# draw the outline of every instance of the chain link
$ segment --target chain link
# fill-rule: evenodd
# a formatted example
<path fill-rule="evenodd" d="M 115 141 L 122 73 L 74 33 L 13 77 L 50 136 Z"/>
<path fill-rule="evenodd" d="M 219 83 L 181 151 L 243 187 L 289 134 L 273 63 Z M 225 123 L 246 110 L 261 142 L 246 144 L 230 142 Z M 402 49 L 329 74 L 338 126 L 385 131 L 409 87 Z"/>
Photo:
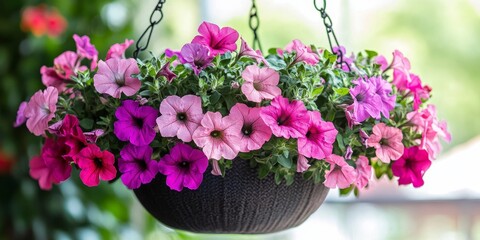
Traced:
<path fill-rule="evenodd" d="M 133 54 L 133 58 L 137 58 L 139 53 L 147 49 L 148 46 L 150 42 L 154 27 L 161 22 L 164 16 L 162 9 L 164 4 L 165 4 L 166 0 L 159 0 L 157 4 L 151 14 L 149 19 L 150 23 L 150 24 L 141 35 L 136 43 L 136 48 Z M 146 41 L 144 45 L 142 45 L 142 40 L 143 40 L 146 35 L 147 37 Z"/>
<path fill-rule="evenodd" d="M 253 45 L 252 43 L 253 49 L 256 49 L 258 45 L 258 49 L 262 50 L 261 44 L 258 36 L 258 32 L 257 31 L 260 25 L 260 21 L 258 15 L 258 11 L 256 5 L 255 0 L 252 0 L 252 6 L 250 10 L 249 22 L 249 26 L 253 33 Z"/>
<path fill-rule="evenodd" d="M 333 29 L 333 25 L 332 21 L 330 17 L 326 12 L 326 0 L 323 0 L 323 8 L 322 6 L 321 8 L 319 4 L 317 4 L 318 0 L 313 0 L 313 4 L 314 4 L 316 10 L 319 12 L 324 24 L 326 31 L 329 44 L 331 52 L 337 55 L 338 56 L 337 60 L 337 64 L 341 68 L 344 63 L 348 68 L 350 72 L 351 70 L 349 64 L 347 64 L 344 60 L 343 52 L 341 51 L 339 42 L 338 41 L 335 33 Z M 336 48 L 337 46 L 337 51 L 334 51 L 334 47 L 332 44 L 332 40 L 334 41 L 335 45 Z"/>

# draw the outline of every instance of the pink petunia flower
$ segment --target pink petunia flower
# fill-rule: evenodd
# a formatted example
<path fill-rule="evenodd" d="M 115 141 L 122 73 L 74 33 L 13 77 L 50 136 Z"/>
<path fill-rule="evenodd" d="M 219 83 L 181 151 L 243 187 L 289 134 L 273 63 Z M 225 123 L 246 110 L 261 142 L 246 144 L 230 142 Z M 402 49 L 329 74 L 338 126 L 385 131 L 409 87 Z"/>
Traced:
<path fill-rule="evenodd" d="M 360 78 L 353 82 L 357 85 L 354 88 L 350 89 L 350 94 L 354 102 L 352 103 L 353 109 L 353 116 L 356 122 L 360 123 L 366 120 L 370 117 L 377 119 L 381 118 L 380 112 L 382 105 L 381 97 L 376 93 L 376 86 L 372 83 L 368 81 L 365 81 L 361 78 Z"/>
<path fill-rule="evenodd" d="M 431 164 L 428 154 L 425 150 L 420 149 L 418 146 L 413 146 L 415 147 L 406 148 L 403 156 L 396 161 L 392 163 L 392 171 L 395 176 L 399 177 L 398 181 L 400 185 L 405 185 L 412 184 L 416 188 L 423 186 L 424 182 L 422 177 L 429 168 Z"/>
<path fill-rule="evenodd" d="M 384 71 L 388 69 L 389 65 L 387 60 L 384 55 L 379 55 L 375 57 L 373 61 L 375 64 L 380 65 L 380 70 Z"/>
<path fill-rule="evenodd" d="M 138 74 L 139 70 L 138 66 L 136 62 L 133 58 L 128 59 L 112 58 L 105 61 L 100 60 L 98 66 L 98 70 L 94 77 L 94 86 L 96 90 L 100 93 L 104 93 L 109 95 L 115 98 L 120 98 L 123 92 L 126 96 L 132 96 L 137 93 L 141 86 L 140 80 L 132 76 L 132 74 Z"/>
<path fill-rule="evenodd" d="M 187 95 L 182 97 L 174 96 L 169 96 L 162 101 L 159 108 L 161 116 L 156 119 L 156 120 L 161 136 L 166 137 L 177 137 L 183 141 L 188 142 L 192 141 L 192 135 L 198 127 L 203 117 L 203 114 L 201 102 L 201 98 L 193 95 Z"/>
<path fill-rule="evenodd" d="M 158 163 L 159 172 L 166 176 L 166 183 L 172 190 L 181 191 L 185 187 L 192 190 L 197 190 L 203 180 L 203 174 L 206 170 L 208 166 L 208 160 L 202 151 L 192 148 L 188 145 L 181 143 L 179 143 L 172 148 L 169 154 L 165 155 Z"/>
<path fill-rule="evenodd" d="M 299 153 L 297 160 L 297 166 L 296 171 L 299 172 L 305 172 L 310 166 L 310 164 L 308 164 L 308 159 L 304 156 L 300 154 Z"/>
<path fill-rule="evenodd" d="M 87 142 L 92 143 L 96 143 L 97 139 L 105 134 L 105 130 L 101 129 L 95 129 L 95 130 L 88 132 L 84 132 L 84 135 Z"/>
<path fill-rule="evenodd" d="M 243 92 L 249 101 L 260 103 L 264 99 L 270 100 L 276 97 L 281 95 L 281 89 L 277 86 L 279 82 L 280 77 L 278 72 L 273 69 L 267 67 L 261 68 L 255 65 L 251 65 L 246 67 L 242 74 L 242 78 L 245 80 L 241 87 L 242 92 Z"/>
<path fill-rule="evenodd" d="M 335 55 L 336 53 L 337 57 L 341 51 L 342 55 L 342 61 L 341 69 L 346 72 L 350 71 L 353 65 L 354 60 L 354 56 L 353 53 L 351 57 L 347 57 L 347 55 L 346 50 L 344 46 L 334 46 L 332 50 Z M 338 62 L 341 59 L 337 59 Z"/>
<path fill-rule="evenodd" d="M 34 135 L 39 136 L 45 133 L 48 128 L 48 122 L 55 116 L 56 108 L 56 104 L 58 100 L 58 90 L 53 87 L 49 87 L 43 91 L 39 90 L 32 96 L 25 109 L 24 114 L 27 119 L 26 123 L 27 127 Z"/>
<path fill-rule="evenodd" d="M 25 102 L 21 102 L 17 111 L 17 114 L 16 119 L 13 126 L 16 127 L 18 127 L 24 124 L 26 121 L 27 120 L 24 113 L 25 109 L 27 106 L 27 102 L 23 101 Z"/>
<path fill-rule="evenodd" d="M 114 165 L 115 159 L 113 154 L 107 151 L 102 151 L 99 147 L 94 144 L 90 144 L 80 151 L 78 159 L 78 165 L 81 170 L 80 173 L 80 178 L 85 185 L 90 187 L 97 186 L 100 180 L 108 181 L 113 180 L 116 176 L 117 171 Z"/>
<path fill-rule="evenodd" d="M 168 62 L 164 64 L 157 74 L 157 78 L 161 76 L 164 76 L 170 84 L 173 80 L 173 79 L 177 77 L 177 75 L 173 72 L 170 69 L 170 62 Z"/>
<path fill-rule="evenodd" d="M 402 131 L 398 128 L 386 126 L 384 123 L 378 123 L 372 128 L 373 133 L 369 137 L 367 140 L 367 145 L 376 149 L 376 155 L 383 163 L 388 163 L 392 160 L 396 160 L 401 157 L 404 151 L 404 145 L 402 144 L 403 136 Z"/>
<path fill-rule="evenodd" d="M 316 111 L 309 111 L 308 113 L 309 117 L 308 130 L 305 136 L 299 137 L 297 142 L 298 150 L 299 154 L 309 158 L 314 158 L 320 160 L 332 154 L 333 148 L 333 143 L 335 142 L 338 131 L 335 128 L 332 122 L 327 122 L 322 120 L 321 117 L 320 112 Z"/>
<path fill-rule="evenodd" d="M 326 162 L 330 163 L 330 169 L 325 172 L 325 178 L 324 185 L 329 188 L 335 188 L 337 187 L 341 189 L 348 188 L 351 184 L 355 182 L 357 178 L 357 173 L 353 167 L 349 165 L 342 157 L 334 154 L 333 154 L 325 158 Z"/>
<path fill-rule="evenodd" d="M 291 52 L 295 52 L 296 56 L 292 64 L 294 64 L 300 62 L 304 62 L 310 65 L 314 65 L 318 63 L 319 59 L 319 55 L 315 52 L 309 47 L 303 44 L 300 40 L 296 39 L 291 42 L 285 46 L 285 51 L 291 53 Z M 283 55 L 283 51 L 281 50 L 279 51 L 280 55 Z"/>
<path fill-rule="evenodd" d="M 242 124 L 241 133 L 240 132 L 241 139 L 239 143 L 239 152 L 248 152 L 259 149 L 271 138 L 272 133 L 270 129 L 263 121 L 260 116 L 260 112 L 261 108 L 249 108 L 246 104 L 237 103 L 231 108 L 229 116 L 230 116 L 234 119 L 240 120 Z"/>
<path fill-rule="evenodd" d="M 127 144 L 120 152 L 120 157 L 118 160 L 118 164 L 119 170 L 122 174 L 121 179 L 125 186 L 130 189 L 134 189 L 139 188 L 142 184 L 146 184 L 151 182 L 155 177 L 158 171 L 158 164 L 156 160 L 152 160 L 152 155 L 153 151 L 150 146 L 143 146 L 139 147 L 131 144 Z"/>
<path fill-rule="evenodd" d="M 268 62 L 266 60 L 260 50 L 255 50 L 250 47 L 244 39 L 240 37 L 241 41 L 241 43 L 240 50 L 238 54 L 238 58 L 240 58 L 244 56 L 247 57 L 254 59 L 258 62 L 257 63 L 263 62 L 266 66 L 269 66 Z"/>
<path fill-rule="evenodd" d="M 54 179 L 52 172 L 52 170 L 46 166 L 44 161 L 41 156 L 35 156 L 30 160 L 29 165 L 29 173 L 32 178 L 38 180 L 40 188 L 44 190 L 49 190 L 52 188 L 52 184 L 58 184 L 59 182 Z"/>
<path fill-rule="evenodd" d="M 431 160 L 435 159 L 440 151 L 441 147 L 440 138 L 448 142 L 452 141 L 451 140 L 451 135 L 447 129 L 447 123 L 444 121 L 439 121 L 437 117 L 436 108 L 434 105 L 428 105 L 425 109 L 412 112 L 407 114 L 407 118 L 414 127 L 415 131 L 422 134 L 422 138 L 418 143 L 420 144 L 420 148 L 427 151 Z"/>
<path fill-rule="evenodd" d="M 59 92 L 63 92 L 66 91 L 66 84 L 71 82 L 71 76 L 76 76 L 78 71 L 83 71 L 87 70 L 87 66 L 80 66 L 80 61 L 81 59 L 77 53 L 70 51 L 66 51 L 54 59 L 54 66 L 50 67 L 42 66 L 40 70 L 42 77 L 42 82 L 46 87 L 52 86 L 58 89 Z"/>
<path fill-rule="evenodd" d="M 237 47 L 235 42 L 239 39 L 239 35 L 237 31 L 229 27 L 224 27 L 220 29 L 217 25 L 208 22 L 204 22 L 199 26 L 198 31 L 200 35 L 195 36 L 191 43 L 197 43 L 209 47 L 212 56 L 215 56 L 219 54 L 222 54 L 228 51 L 235 51 Z"/>
<path fill-rule="evenodd" d="M 125 39 L 125 42 L 123 43 L 116 43 L 111 46 L 108 51 L 106 56 L 106 60 L 113 58 L 117 58 L 124 59 L 125 57 L 125 52 L 134 42 L 133 40 Z"/>
<path fill-rule="evenodd" d="M 270 106 L 263 107 L 260 113 L 261 117 L 267 126 L 269 126 L 273 134 L 278 137 L 282 137 L 287 139 L 292 138 L 297 138 L 305 136 L 308 130 L 308 124 L 310 120 L 309 116 L 305 107 L 302 101 L 294 100 L 290 102 L 288 98 L 285 98 L 281 96 L 276 96 L 272 101 Z"/>
<path fill-rule="evenodd" d="M 118 120 L 114 122 L 114 133 L 117 138 L 122 141 L 128 141 L 134 145 L 139 146 L 149 145 L 152 142 L 156 135 L 154 128 L 156 124 L 155 121 L 158 115 L 158 111 L 154 108 L 149 106 L 139 106 L 139 103 L 132 100 L 124 100 L 121 106 L 116 109 L 115 116 Z"/>
<path fill-rule="evenodd" d="M 237 156 L 241 139 L 241 133 L 242 123 L 240 119 L 236 119 L 231 116 L 222 117 L 222 115 L 218 112 L 207 112 L 201 121 L 201 124 L 194 133 L 192 137 L 196 145 L 202 149 L 208 159 L 220 160 L 222 157 L 231 160 Z"/>
<path fill-rule="evenodd" d="M 96 68 L 98 59 L 98 52 L 94 45 L 93 46 L 90 42 L 90 38 L 87 36 L 83 36 L 81 37 L 74 33 L 73 38 L 76 44 L 77 52 L 78 55 L 83 58 L 88 58 L 86 59 L 92 60 L 90 69 L 93 70 Z"/>
<path fill-rule="evenodd" d="M 360 189 L 362 189 L 366 186 L 367 186 L 370 179 L 371 179 L 372 173 L 372 168 L 369 164 L 369 161 L 367 157 L 363 156 L 359 156 L 355 163 L 356 163 L 356 168 L 355 170 L 357 174 L 357 178 L 355 182 L 356 187 Z"/>

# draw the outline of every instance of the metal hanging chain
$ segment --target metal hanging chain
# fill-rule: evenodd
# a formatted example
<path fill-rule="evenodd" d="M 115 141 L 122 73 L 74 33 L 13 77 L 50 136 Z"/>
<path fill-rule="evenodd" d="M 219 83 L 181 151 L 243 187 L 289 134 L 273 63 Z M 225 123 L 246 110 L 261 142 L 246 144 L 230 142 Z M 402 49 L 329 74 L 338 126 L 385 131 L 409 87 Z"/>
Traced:
<path fill-rule="evenodd" d="M 250 10 L 249 22 L 249 26 L 253 33 L 253 45 L 252 43 L 253 49 L 257 49 L 257 45 L 259 50 L 262 51 L 262 47 L 259 39 L 257 30 L 258 30 L 260 23 L 259 16 L 258 18 L 257 8 L 255 2 L 255 0 L 252 0 L 252 6 Z"/>
<path fill-rule="evenodd" d="M 165 5 L 166 0 L 159 0 L 157 4 L 151 14 L 149 20 L 150 20 L 150 24 L 141 35 L 136 43 L 136 48 L 133 54 L 133 58 L 137 58 L 139 53 L 142 51 L 146 50 L 150 42 L 154 27 L 162 21 L 164 15 L 163 14 L 162 10 L 164 3 Z M 145 36 L 148 38 L 144 41 L 146 41 L 144 45 L 142 45 L 142 41 Z"/>
<path fill-rule="evenodd" d="M 314 5 L 317 11 L 319 11 L 324 23 L 330 48 L 331 51 L 338 56 L 337 61 L 337 63 L 340 67 L 341 68 L 344 63 L 348 68 L 350 72 L 351 70 L 349 64 L 347 64 L 344 60 L 343 52 L 341 51 L 339 42 L 338 41 L 335 33 L 333 29 L 333 26 L 332 21 L 330 17 L 326 12 L 326 0 L 323 0 L 323 7 L 319 7 L 319 4 L 317 4 L 317 0 L 313 0 Z M 334 47 L 332 44 L 332 38 L 337 48 L 337 52 L 334 52 Z"/>

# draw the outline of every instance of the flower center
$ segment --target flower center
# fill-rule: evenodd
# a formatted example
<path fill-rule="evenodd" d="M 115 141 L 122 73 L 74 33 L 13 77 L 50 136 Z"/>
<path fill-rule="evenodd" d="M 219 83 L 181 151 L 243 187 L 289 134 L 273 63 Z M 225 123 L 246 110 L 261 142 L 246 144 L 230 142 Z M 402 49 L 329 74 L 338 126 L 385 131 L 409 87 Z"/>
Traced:
<path fill-rule="evenodd" d="M 364 95 L 363 94 L 359 94 L 355 96 L 356 100 L 360 102 L 364 100 Z"/>
<path fill-rule="evenodd" d="M 186 113 L 180 112 L 182 113 L 177 113 L 177 120 L 184 121 L 188 118 L 187 117 Z"/>
<path fill-rule="evenodd" d="M 125 80 L 124 76 L 119 74 L 120 73 L 114 73 L 114 79 L 116 84 L 120 86 L 124 86 L 125 84 Z"/>
<path fill-rule="evenodd" d="M 210 135 L 215 138 L 217 138 L 221 137 L 221 132 L 217 130 L 215 130 L 211 132 Z"/>
<path fill-rule="evenodd" d="M 258 83 L 253 83 L 253 86 L 255 90 L 260 91 L 262 90 L 262 84 Z"/>
<path fill-rule="evenodd" d="M 183 169 L 188 169 L 190 164 L 190 163 L 186 161 L 182 161 L 178 164 L 178 168 L 179 167 Z"/>
<path fill-rule="evenodd" d="M 137 163 L 139 168 L 143 171 L 145 171 L 147 169 L 147 165 L 145 161 L 142 159 L 135 159 L 135 160 Z"/>
<path fill-rule="evenodd" d="M 388 139 L 382 138 L 379 142 L 380 145 L 389 145 L 389 143 Z"/>
<path fill-rule="evenodd" d="M 285 123 L 287 123 L 290 117 L 290 115 L 286 116 L 281 116 L 277 119 L 277 123 L 280 127 L 280 125 L 285 125 Z"/>
<path fill-rule="evenodd" d="M 134 117 L 133 120 L 133 121 L 136 127 L 137 126 L 139 128 L 143 128 L 144 120 L 142 118 L 138 118 Z"/>
<path fill-rule="evenodd" d="M 102 166 L 102 159 L 97 157 L 96 157 L 92 160 L 94 161 L 94 165 L 98 168 L 101 168 Z"/>
<path fill-rule="evenodd" d="M 251 125 L 246 125 L 242 127 L 242 130 L 241 130 L 244 135 L 249 136 L 253 131 L 253 129 Z"/>

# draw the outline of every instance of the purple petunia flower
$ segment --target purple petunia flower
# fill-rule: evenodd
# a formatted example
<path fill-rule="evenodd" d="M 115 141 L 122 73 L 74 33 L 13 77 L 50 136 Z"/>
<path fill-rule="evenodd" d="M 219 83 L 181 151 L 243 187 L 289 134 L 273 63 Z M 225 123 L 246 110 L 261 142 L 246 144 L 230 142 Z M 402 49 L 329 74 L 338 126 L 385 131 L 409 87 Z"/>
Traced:
<path fill-rule="evenodd" d="M 114 132 L 118 139 L 122 141 L 128 141 L 134 145 L 139 146 L 149 145 L 153 140 L 156 134 L 154 128 L 156 124 L 155 121 L 158 115 L 158 111 L 154 108 L 149 106 L 139 106 L 139 103 L 132 100 L 126 100 L 122 102 L 122 106 L 118 107 L 115 113 L 116 118 L 118 119 L 114 124 Z"/>
<path fill-rule="evenodd" d="M 380 77 L 372 77 L 368 79 L 368 81 L 373 84 L 375 93 L 379 96 L 382 104 L 381 107 L 380 111 L 386 118 L 390 118 L 389 112 L 394 109 L 396 100 L 396 95 L 392 95 L 392 88 L 391 84 L 384 80 Z"/>
<path fill-rule="evenodd" d="M 376 119 L 380 119 L 380 108 L 382 104 L 380 96 L 376 94 L 375 90 L 375 86 L 373 83 L 365 81 L 360 78 L 353 82 L 357 85 L 354 88 L 350 89 L 350 94 L 353 100 L 353 116 L 356 121 L 360 123 L 371 117 Z"/>
<path fill-rule="evenodd" d="M 190 146 L 182 143 L 179 143 L 172 148 L 169 154 L 165 155 L 158 163 L 159 172 L 166 175 L 166 183 L 172 190 L 181 191 L 185 187 L 194 190 L 198 188 L 203 180 L 203 174 L 206 170 L 208 166 L 208 160 L 204 153 L 200 150 L 191 148 Z"/>
<path fill-rule="evenodd" d="M 195 43 L 191 43 L 189 44 L 185 44 L 182 48 L 180 52 L 181 54 L 181 58 L 179 58 L 183 64 L 188 64 L 193 70 L 196 75 L 197 75 L 204 69 L 210 65 L 213 59 L 213 56 L 210 57 L 209 48 L 203 45 Z"/>
<path fill-rule="evenodd" d="M 145 184 L 149 183 L 153 180 L 156 175 L 158 171 L 158 165 L 156 161 L 151 159 L 153 150 L 150 146 L 135 146 L 131 144 L 127 144 L 120 152 L 120 158 L 118 159 L 118 163 L 119 171 L 122 173 L 121 178 L 122 182 L 130 189 L 134 189 L 139 188 L 141 184 Z"/>

